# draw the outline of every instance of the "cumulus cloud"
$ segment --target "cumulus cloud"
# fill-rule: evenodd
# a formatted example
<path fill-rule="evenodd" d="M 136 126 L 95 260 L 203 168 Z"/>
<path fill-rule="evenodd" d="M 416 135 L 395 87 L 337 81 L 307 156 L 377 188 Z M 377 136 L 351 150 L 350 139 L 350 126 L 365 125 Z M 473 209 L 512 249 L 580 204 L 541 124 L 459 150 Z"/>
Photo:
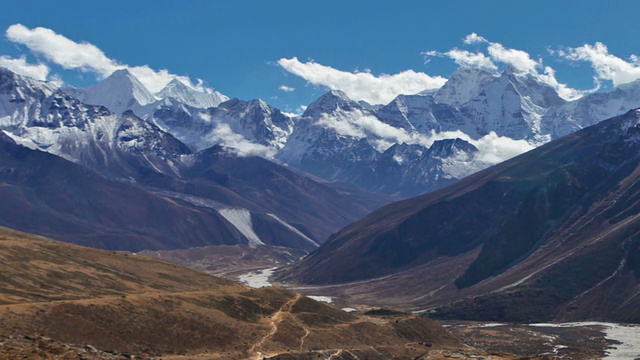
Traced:
<path fill-rule="evenodd" d="M 566 100 L 575 100 L 580 98 L 588 94 L 593 93 L 599 90 L 601 85 L 598 78 L 594 78 L 594 87 L 591 89 L 582 90 L 570 88 L 566 84 L 558 82 L 555 75 L 556 74 L 554 69 L 548 66 L 546 66 L 543 74 L 537 74 L 538 78 L 544 82 L 554 87 L 560 97 Z"/>
<path fill-rule="evenodd" d="M 438 56 L 451 58 L 458 65 L 490 71 L 498 71 L 497 63 L 503 64 L 510 67 L 520 74 L 528 74 L 535 77 L 540 81 L 547 84 L 552 87 L 558 92 L 559 96 L 566 100 L 575 100 L 587 94 L 595 92 L 599 89 L 599 82 L 595 81 L 594 89 L 581 90 L 570 88 L 567 84 L 561 83 L 557 80 L 555 71 L 552 67 L 543 65 L 542 60 L 534 60 L 528 52 L 521 50 L 509 48 L 500 43 L 490 41 L 476 33 L 470 33 L 463 40 L 465 44 L 486 44 L 486 55 L 483 51 L 472 52 L 465 50 L 454 48 L 446 52 L 430 51 L 421 53 L 426 57 Z M 580 57 L 575 55 L 576 58 Z"/>
<path fill-rule="evenodd" d="M 366 138 L 376 143 L 378 151 L 383 151 L 387 148 L 396 143 L 406 143 L 413 144 L 420 143 L 424 145 L 422 135 L 418 133 L 410 133 L 403 129 L 394 127 L 381 121 L 376 117 L 358 110 L 331 116 L 327 115 L 323 116 L 317 121 L 315 125 L 335 130 L 339 135 L 357 138 L 359 139 Z"/>
<path fill-rule="evenodd" d="M 446 52 L 429 51 L 421 53 L 424 57 L 430 57 L 436 56 L 443 57 L 447 57 L 451 59 L 460 66 L 484 69 L 490 71 L 496 71 L 498 68 L 488 56 L 481 52 L 474 53 L 464 50 L 454 48 Z"/>
<path fill-rule="evenodd" d="M 6 36 L 8 40 L 25 45 L 32 51 L 40 54 L 49 60 L 60 65 L 66 69 L 79 69 L 85 71 L 95 71 L 103 76 L 107 76 L 119 68 L 117 63 L 107 57 L 102 51 L 92 44 L 86 43 L 77 43 L 49 29 L 41 27 L 30 29 L 21 24 L 15 24 L 8 27 L 6 31 Z"/>
<path fill-rule="evenodd" d="M 211 114 L 210 114 L 206 112 L 200 112 L 197 114 L 198 118 L 199 118 L 205 122 L 211 122 L 212 118 Z"/>
<path fill-rule="evenodd" d="M 355 100 L 363 100 L 371 104 L 387 104 L 400 94 L 415 94 L 425 90 L 440 88 L 447 80 L 438 76 L 433 77 L 424 73 L 408 70 L 392 75 L 383 74 L 376 76 L 369 72 L 350 72 L 338 70 L 331 67 L 319 64 L 312 61 L 302 62 L 294 57 L 290 59 L 284 58 L 278 60 L 278 64 L 287 71 L 301 77 L 310 83 L 316 85 L 325 86 L 332 90 L 342 90 L 351 98 Z"/>
<path fill-rule="evenodd" d="M 468 138 L 469 139 L 463 139 L 468 141 L 478 148 L 479 152 L 478 159 L 490 165 L 496 164 L 507 160 L 535 148 L 525 140 L 515 140 L 508 137 L 498 135 L 494 132 L 492 132 L 476 140 Z"/>
<path fill-rule="evenodd" d="M 432 132 L 428 134 L 424 134 L 416 132 L 409 132 L 403 129 L 394 127 L 381 121 L 377 117 L 357 111 L 348 113 L 335 116 L 324 116 L 318 120 L 317 125 L 332 129 L 341 135 L 360 139 L 367 138 L 374 144 L 377 150 L 382 152 L 394 144 L 404 143 L 421 145 L 428 148 L 436 141 L 440 140 L 460 138 L 474 145 L 479 151 L 474 161 L 478 162 L 484 167 L 496 164 L 533 149 L 533 145 L 524 140 L 515 140 L 508 137 L 500 136 L 492 132 L 476 140 L 462 131 Z"/>
<path fill-rule="evenodd" d="M 17 74 L 30 77 L 34 79 L 42 81 L 47 81 L 49 74 L 49 67 L 44 64 L 29 64 L 24 56 L 19 58 L 13 58 L 6 56 L 0 56 L 0 67 L 3 67 Z"/>
<path fill-rule="evenodd" d="M 525 140 L 517 140 L 504 136 L 499 136 L 493 131 L 483 137 L 476 139 L 461 131 L 448 131 L 439 133 L 433 132 L 429 135 L 423 135 L 422 145 L 431 146 L 435 140 L 453 139 L 458 138 L 466 141 L 472 144 L 478 149 L 478 153 L 473 159 L 476 168 L 473 172 L 481 168 L 487 167 L 505 161 L 528 151 L 532 150 L 536 147 Z"/>
<path fill-rule="evenodd" d="M 48 28 L 38 27 L 30 29 L 21 24 L 15 24 L 8 27 L 5 34 L 7 39 L 13 42 L 25 45 L 31 51 L 42 56 L 49 61 L 58 65 L 65 69 L 71 69 L 94 73 L 100 78 L 105 78 L 118 69 L 128 69 L 152 92 L 158 92 L 172 80 L 176 78 L 194 89 L 205 92 L 212 92 L 212 90 L 205 87 L 199 78 L 195 84 L 188 77 L 175 75 L 164 69 L 155 70 L 146 65 L 142 66 L 131 66 L 117 62 L 105 55 L 103 51 L 94 45 L 87 42 L 78 43 Z"/>
<path fill-rule="evenodd" d="M 560 97 L 566 100 L 570 101 L 578 99 L 586 95 L 597 91 L 600 87 L 599 82 L 595 82 L 594 88 L 590 89 L 582 90 L 571 88 L 566 84 L 559 82 L 556 77 L 556 72 L 551 66 L 543 66 L 542 60 L 537 61 L 531 58 L 530 54 L 524 51 L 516 49 L 508 48 L 499 43 L 491 42 L 484 40 L 489 44 L 487 48 L 489 55 L 494 61 L 504 63 L 520 72 L 531 74 L 539 80 L 549 85 L 555 89 Z M 544 72 L 539 72 L 540 68 Z"/>
<path fill-rule="evenodd" d="M 286 92 L 291 92 L 295 91 L 295 88 L 284 85 L 281 85 L 279 88 L 279 90 Z"/>
<path fill-rule="evenodd" d="M 599 41 L 592 45 L 588 44 L 575 48 L 570 48 L 566 51 L 557 51 L 560 56 L 573 61 L 583 61 L 591 63 L 598 79 L 611 81 L 614 86 L 631 82 L 640 78 L 640 59 L 635 55 L 631 55 L 628 62 L 623 59 L 609 53 L 607 46 Z"/>
<path fill-rule="evenodd" d="M 537 67 L 541 65 L 541 64 L 532 59 L 528 53 L 524 51 L 505 47 L 499 43 L 490 43 L 487 50 L 492 59 L 512 66 L 518 70 L 524 72 L 528 72 L 535 73 Z"/>
<path fill-rule="evenodd" d="M 228 124 L 219 123 L 212 133 L 212 138 L 220 143 L 224 147 L 240 156 L 259 156 L 268 158 L 272 158 L 277 153 L 275 149 L 260 144 L 254 143 L 240 135 L 234 132 Z"/>
<path fill-rule="evenodd" d="M 287 106 L 285 111 L 281 112 L 285 115 L 289 117 L 296 117 L 302 115 L 306 110 L 308 106 L 304 105 L 301 105 L 294 109 L 292 109 Z"/>
<path fill-rule="evenodd" d="M 157 70 L 151 69 L 148 65 L 142 66 L 124 66 L 121 68 L 127 68 L 150 92 L 155 93 L 161 90 L 170 82 L 174 79 L 177 79 L 189 87 L 198 91 L 212 94 L 213 90 L 208 88 L 203 85 L 203 81 L 200 79 L 194 84 L 189 77 L 173 74 L 165 69 Z"/>
<path fill-rule="evenodd" d="M 463 40 L 465 44 L 469 44 L 484 43 L 488 42 L 487 39 L 481 36 L 480 36 L 476 33 L 472 33 L 468 35 L 463 39 Z"/>

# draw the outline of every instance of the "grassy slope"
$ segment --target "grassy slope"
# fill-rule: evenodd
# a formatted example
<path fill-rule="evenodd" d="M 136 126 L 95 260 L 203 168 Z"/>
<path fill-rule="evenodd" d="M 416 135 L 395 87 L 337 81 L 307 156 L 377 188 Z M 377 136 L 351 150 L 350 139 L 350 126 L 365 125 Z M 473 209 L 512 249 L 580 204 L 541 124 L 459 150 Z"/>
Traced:
<path fill-rule="evenodd" d="M 358 317 L 288 291 L 275 288 L 253 289 L 161 260 L 76 246 L 26 234 L 0 227 L 0 338 L 15 335 L 46 336 L 65 343 L 90 344 L 100 349 L 154 356 L 158 354 L 189 357 L 205 354 L 210 358 L 240 359 L 286 353 L 295 358 L 303 358 L 311 351 L 327 355 L 342 351 L 357 353 L 369 358 L 412 358 L 436 349 L 461 349 L 478 353 L 475 349 L 465 348 L 451 334 L 425 318 L 405 314 L 393 317 Z M 0 359 L 4 349 L 0 345 Z"/>

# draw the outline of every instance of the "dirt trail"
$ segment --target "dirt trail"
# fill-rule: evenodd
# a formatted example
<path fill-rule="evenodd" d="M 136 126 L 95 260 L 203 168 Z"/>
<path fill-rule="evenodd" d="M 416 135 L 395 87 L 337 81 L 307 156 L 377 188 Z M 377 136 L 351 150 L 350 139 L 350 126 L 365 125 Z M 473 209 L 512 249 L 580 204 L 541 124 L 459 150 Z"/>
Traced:
<path fill-rule="evenodd" d="M 303 329 L 305 332 L 305 334 L 301 337 L 300 341 L 300 345 L 299 349 L 301 352 L 304 351 L 303 346 L 304 348 L 304 343 L 306 338 L 309 336 L 310 332 L 306 327 L 303 327 Z"/>
<path fill-rule="evenodd" d="M 260 358 L 261 356 L 266 355 L 256 350 L 260 347 L 271 337 L 276 334 L 278 330 L 278 326 L 284 319 L 284 314 L 290 312 L 292 306 L 303 296 L 297 293 L 296 293 L 294 297 L 286 302 L 281 306 L 279 310 L 274 313 L 271 318 L 270 323 L 271 328 L 269 332 L 250 348 L 249 353 L 256 353 L 256 358 Z"/>

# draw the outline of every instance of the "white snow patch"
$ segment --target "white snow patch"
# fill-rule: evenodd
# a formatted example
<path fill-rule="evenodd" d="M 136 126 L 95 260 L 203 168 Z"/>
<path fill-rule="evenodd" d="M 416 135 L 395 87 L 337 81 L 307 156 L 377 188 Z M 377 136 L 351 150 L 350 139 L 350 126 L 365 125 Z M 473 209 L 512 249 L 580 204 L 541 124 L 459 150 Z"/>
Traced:
<path fill-rule="evenodd" d="M 493 327 L 504 326 L 508 324 L 500 323 L 485 323 L 481 324 L 475 325 L 469 327 L 476 328 L 489 328 Z"/>
<path fill-rule="evenodd" d="M 269 282 L 269 279 L 272 275 L 274 271 L 277 267 L 272 268 L 266 269 L 251 273 L 243 275 L 239 277 L 239 282 L 247 285 L 254 288 L 258 288 L 269 287 L 273 285 Z"/>
<path fill-rule="evenodd" d="M 320 246 L 317 242 L 307 236 L 299 230 L 286 222 L 282 220 L 274 214 L 268 213 L 267 215 L 271 217 L 293 232 L 300 236 L 306 240 L 311 243 L 316 247 Z"/>
<path fill-rule="evenodd" d="M 341 310 L 349 313 L 354 312 L 358 311 L 356 310 L 358 309 L 347 307 L 343 308 Z"/>
<path fill-rule="evenodd" d="M 630 326 L 615 324 L 606 330 L 606 338 L 619 341 L 622 344 L 610 346 L 607 352 L 605 359 L 635 359 L 640 357 L 640 326 Z"/>
<path fill-rule="evenodd" d="M 332 303 L 333 301 L 332 297 L 322 296 L 317 296 L 307 295 L 307 297 L 319 302 L 321 302 Z"/>
<path fill-rule="evenodd" d="M 266 245 L 261 240 L 259 236 L 254 232 L 252 225 L 251 219 L 251 215 L 249 211 L 245 209 L 235 208 L 228 208 L 219 210 L 219 213 L 227 220 L 237 228 L 248 240 L 250 245 Z"/>
<path fill-rule="evenodd" d="M 634 359 L 640 357 L 640 326 L 634 325 L 626 325 L 613 323 L 595 322 L 575 322 L 573 323 L 560 323 L 556 324 L 548 323 L 529 324 L 530 326 L 541 327 L 569 327 L 592 326 L 601 326 L 605 328 L 606 338 L 609 340 L 615 340 L 622 344 L 610 346 L 606 352 L 605 359 Z"/>

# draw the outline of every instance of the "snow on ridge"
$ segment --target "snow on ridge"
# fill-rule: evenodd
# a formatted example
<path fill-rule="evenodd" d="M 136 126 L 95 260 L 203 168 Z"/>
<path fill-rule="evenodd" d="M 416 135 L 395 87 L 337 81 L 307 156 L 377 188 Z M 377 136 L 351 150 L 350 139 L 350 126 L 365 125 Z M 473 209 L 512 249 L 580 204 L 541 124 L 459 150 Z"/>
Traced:
<path fill-rule="evenodd" d="M 229 100 L 229 97 L 216 91 L 204 92 L 193 88 L 185 84 L 178 79 L 174 79 L 166 85 L 160 92 L 154 94 L 156 98 L 161 99 L 174 98 L 183 103 L 196 108 L 205 109 L 218 106 L 221 103 Z"/>
<path fill-rule="evenodd" d="M 300 236 L 304 239 L 311 243 L 316 247 L 320 246 L 317 242 L 307 236 L 299 230 L 281 219 L 274 214 L 268 213 L 267 215 L 271 217 L 290 230 Z"/>
<path fill-rule="evenodd" d="M 217 211 L 239 231 L 246 237 L 250 245 L 266 245 L 255 232 L 252 225 L 251 216 L 250 212 L 248 210 L 240 208 L 226 208 Z"/>

